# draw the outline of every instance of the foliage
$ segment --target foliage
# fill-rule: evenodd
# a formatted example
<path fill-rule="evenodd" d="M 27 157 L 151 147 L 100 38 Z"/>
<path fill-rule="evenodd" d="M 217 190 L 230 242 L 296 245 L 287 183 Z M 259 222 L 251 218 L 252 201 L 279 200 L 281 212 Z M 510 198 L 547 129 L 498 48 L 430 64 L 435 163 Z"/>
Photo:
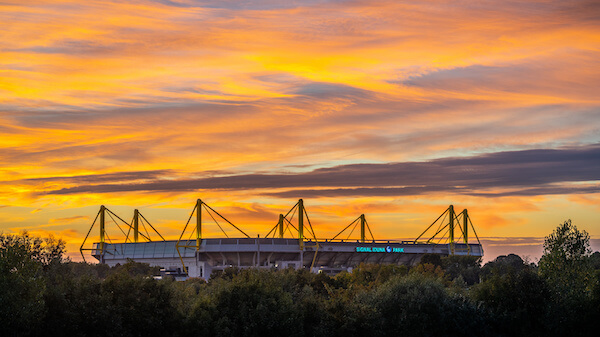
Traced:
<path fill-rule="evenodd" d="M 447 281 L 448 277 L 442 267 L 438 265 L 437 266 L 433 264 L 429 263 L 420 263 L 415 267 L 411 269 L 410 274 L 418 274 L 423 276 L 432 278 L 437 279 L 441 281 Z"/>
<path fill-rule="evenodd" d="M 442 264 L 441 256 L 439 254 L 427 253 L 421 257 L 419 264 L 427 264 L 427 263 L 431 264 L 435 266 L 441 266 Z"/>
<path fill-rule="evenodd" d="M 283 291 L 283 289 L 267 282 L 262 282 L 261 278 L 253 278 L 243 281 L 239 278 L 230 282 L 221 282 L 206 299 L 201 298 L 192 313 L 192 322 L 203 324 L 207 320 L 213 323 L 209 326 L 203 327 L 191 325 L 193 330 L 206 328 L 211 336 L 262 336 L 270 334 L 277 335 L 292 335 L 297 329 L 295 322 L 297 318 L 293 306 L 291 294 Z"/>
<path fill-rule="evenodd" d="M 475 306 L 471 304 L 464 298 L 451 296 L 441 281 L 430 278 L 423 278 L 414 273 L 412 276 L 395 278 L 374 291 L 364 294 L 363 299 L 375 308 L 377 314 L 374 319 L 374 335 L 393 336 L 428 336 L 459 335 L 463 330 L 475 334 L 478 330 L 482 331 L 482 322 L 477 319 Z"/>
<path fill-rule="evenodd" d="M 493 272 L 481 283 L 473 287 L 471 292 L 473 300 L 483 303 L 485 307 L 489 309 L 494 319 L 491 323 L 494 325 L 494 330 L 502 332 L 507 335 L 520 336 L 544 335 L 548 330 L 546 325 L 547 319 L 547 310 L 550 296 L 550 292 L 546 283 L 535 271 L 529 268 L 511 268 L 503 270 L 506 272 Z"/>
<path fill-rule="evenodd" d="M 52 235 L 45 239 L 31 236 L 28 232 L 24 231 L 20 235 L 0 234 L 0 268 L 4 271 L 9 271 L 19 273 L 31 273 L 31 268 L 35 265 L 36 272 L 38 267 L 46 267 L 52 264 L 63 262 L 65 250 L 65 242 L 60 239 L 55 239 Z"/>
<path fill-rule="evenodd" d="M 150 277 L 154 275 L 158 275 L 160 271 L 160 267 L 156 266 L 151 267 L 149 264 L 136 262 L 128 258 L 126 263 L 122 265 L 117 264 L 110 273 L 121 273 L 121 272 L 129 274 L 131 276 L 146 276 Z"/>
<path fill-rule="evenodd" d="M 3 336 L 51 335 L 112 336 L 169 335 L 253 336 L 272 335 L 301 336 L 339 336 L 366 335 L 389 336 L 455 336 L 467 334 L 510 336 L 537 336 L 547 334 L 595 336 L 595 324 L 600 318 L 600 253 L 588 254 L 585 232 L 580 232 L 569 223 L 562 224 L 546 241 L 546 251 L 539 269 L 513 254 L 501 256 L 481 267 L 481 260 L 471 256 L 453 256 L 425 255 L 417 266 L 362 264 L 350 271 L 333 276 L 292 269 L 278 270 L 229 268 L 214 274 L 208 282 L 201 279 L 189 279 L 183 282 L 152 279 L 159 270 L 146 264 L 131 261 L 115 267 L 72 262 L 64 259 L 64 244 L 61 240 L 35 238 L 26 233 L 19 235 L 0 235 L 0 322 Z M 568 286 L 578 290 L 573 293 L 563 293 L 561 289 Z M 568 273 L 574 278 L 566 280 L 555 273 Z"/>
<path fill-rule="evenodd" d="M 368 288 L 381 284 L 393 277 L 399 275 L 407 275 L 409 269 L 405 266 L 374 264 L 368 264 L 362 263 L 351 271 L 351 273 L 343 272 L 336 276 L 336 279 L 340 281 L 347 288 L 351 285 L 355 287 Z"/>
<path fill-rule="evenodd" d="M 547 282 L 552 292 L 552 301 L 549 306 L 551 316 L 549 323 L 555 333 L 568 334 L 574 331 L 578 331 L 582 334 L 593 334 L 595 330 L 594 317 L 594 312 L 598 310 L 593 306 L 593 292 L 596 281 L 594 276 L 589 239 L 589 234 L 585 231 L 579 231 L 570 219 L 561 224 L 544 240 L 544 253 L 539 263 L 539 273 Z"/>
<path fill-rule="evenodd" d="M 0 326 L 2 326 L 3 334 L 10 335 L 26 335 L 33 334 L 41 328 L 39 317 L 43 316 L 45 312 L 44 298 L 45 286 L 41 275 L 46 267 L 62 262 L 65 244 L 63 240 L 56 240 L 52 237 L 45 239 L 30 236 L 26 231 L 18 235 L 0 234 Z"/>
<path fill-rule="evenodd" d="M 450 280 L 454 280 L 459 277 L 462 278 L 467 285 L 472 285 L 479 282 L 479 276 L 481 265 L 481 257 L 457 255 L 450 255 L 452 256 L 441 257 L 442 267 L 448 275 Z"/>
<path fill-rule="evenodd" d="M 174 318 L 170 309 L 170 290 L 165 282 L 157 282 L 150 277 L 132 276 L 125 270 L 109 275 L 102 283 L 101 295 L 108 304 L 108 317 L 111 317 L 110 329 L 126 331 L 135 336 L 143 336 L 168 334 L 174 326 Z"/>
<path fill-rule="evenodd" d="M 516 273 L 526 269 L 530 268 L 524 261 L 522 258 L 514 254 L 505 255 L 499 256 L 494 260 L 487 263 L 481 268 L 481 278 L 484 280 L 496 276 L 503 276 L 503 275 Z"/>
<path fill-rule="evenodd" d="M 590 267 L 594 269 L 595 270 L 600 270 L 600 252 L 594 252 L 589 258 Z"/>
<path fill-rule="evenodd" d="M 590 288 L 592 277 L 592 268 L 589 257 L 591 252 L 589 241 L 589 234 L 585 231 L 579 231 L 576 226 L 572 224 L 571 220 L 567 220 L 556 228 L 544 241 L 544 254 L 540 260 L 539 265 L 539 270 L 541 275 L 546 278 L 555 291 L 558 296 L 562 297 L 561 300 L 569 300 L 578 301 L 585 297 Z"/>

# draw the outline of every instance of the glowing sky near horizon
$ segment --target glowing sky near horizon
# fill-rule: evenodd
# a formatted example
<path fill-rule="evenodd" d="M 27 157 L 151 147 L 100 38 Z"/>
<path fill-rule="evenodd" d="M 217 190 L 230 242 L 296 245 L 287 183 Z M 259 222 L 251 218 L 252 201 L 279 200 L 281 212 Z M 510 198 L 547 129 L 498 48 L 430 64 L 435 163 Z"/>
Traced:
<path fill-rule="evenodd" d="M 323 237 L 331 236 L 364 212 L 378 238 L 414 238 L 452 203 L 459 211 L 467 207 L 480 236 L 495 240 L 493 251 L 508 253 L 539 240 L 567 218 L 600 240 L 600 7 L 596 1 L 198 1 L 194 0 L 120 1 L 7 1 L 0 2 L 0 232 L 17 232 L 24 229 L 43 235 L 52 233 L 68 241 L 68 251 L 75 254 L 101 203 L 129 220 L 136 207 L 168 238 L 177 238 L 197 198 L 201 198 L 251 235 L 265 234 L 299 198 L 304 198 L 316 231 Z"/>

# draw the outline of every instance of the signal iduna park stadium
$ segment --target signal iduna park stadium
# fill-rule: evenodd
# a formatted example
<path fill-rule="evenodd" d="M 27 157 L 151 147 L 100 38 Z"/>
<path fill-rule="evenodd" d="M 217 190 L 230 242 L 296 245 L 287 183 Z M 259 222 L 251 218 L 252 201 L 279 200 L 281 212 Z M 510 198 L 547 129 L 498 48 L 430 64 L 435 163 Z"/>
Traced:
<path fill-rule="evenodd" d="M 365 216 L 361 215 L 332 238 L 322 239 L 317 237 L 301 198 L 287 214 L 280 214 L 276 225 L 264 236 L 251 237 L 204 202 L 198 199 L 178 240 L 166 240 L 136 208 L 131 222 L 127 222 L 106 207 L 102 205 L 80 249 L 83 257 L 86 250 L 101 263 L 113 266 L 126 263 L 131 260 L 163 268 L 179 278 L 194 277 L 208 279 L 213 271 L 223 270 L 228 267 L 249 268 L 304 268 L 316 273 L 321 272 L 332 274 L 350 270 L 361 263 L 394 264 L 414 265 L 426 254 L 483 256 L 483 249 L 467 211 L 456 213 L 451 205 L 413 241 L 398 241 L 374 238 Z M 202 229 L 208 219 L 219 227 L 225 238 L 204 238 Z M 121 242 L 113 242 L 106 231 L 107 225 L 118 227 L 124 238 Z M 99 227 L 99 241 L 91 244 L 92 248 L 86 248 L 86 243 L 94 227 Z M 229 236 L 223 227 L 236 231 L 237 237 Z M 360 233 L 360 238 L 350 240 L 351 235 Z M 477 243 L 469 242 L 470 231 Z"/>

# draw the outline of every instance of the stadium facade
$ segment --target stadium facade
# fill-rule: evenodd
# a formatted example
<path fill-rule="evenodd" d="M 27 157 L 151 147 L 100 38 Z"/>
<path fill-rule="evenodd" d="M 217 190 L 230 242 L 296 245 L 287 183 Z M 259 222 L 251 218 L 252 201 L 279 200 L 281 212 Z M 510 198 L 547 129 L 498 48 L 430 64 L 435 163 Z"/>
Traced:
<path fill-rule="evenodd" d="M 452 205 L 414 241 L 375 240 L 363 214 L 331 239 L 317 239 L 301 199 L 286 215 L 280 214 L 278 224 L 264 237 L 251 237 L 199 199 L 178 240 L 165 240 L 136 209 L 131 223 L 126 222 L 102 205 L 90 230 L 99 222 L 100 238 L 89 250 L 85 248 L 87 237 L 81 247 L 81 252 L 88 250 L 101 263 L 114 266 L 131 260 L 161 267 L 169 271 L 178 271 L 190 277 L 209 278 L 212 272 L 230 267 L 247 268 L 294 268 L 334 274 L 344 271 L 350 271 L 361 263 L 394 264 L 412 265 L 417 263 L 424 254 L 483 256 L 483 250 L 466 209 L 456 215 Z M 213 238 L 202 238 L 202 216 L 207 214 L 218 224 L 217 219 L 221 219 L 240 233 L 239 237 Z M 105 231 L 107 214 L 116 224 L 118 219 L 127 229 L 124 242 L 114 242 L 107 240 Z M 360 225 L 360 239 L 337 239 L 352 227 L 352 232 Z M 152 240 L 148 226 L 159 236 L 160 240 Z M 470 227 L 476 239 L 476 243 L 469 242 Z M 422 239 L 427 232 L 434 233 L 429 239 Z M 190 226 L 190 221 L 195 216 L 195 225 Z M 184 235 L 191 234 L 189 239 L 183 239 Z M 140 223 L 147 232 L 140 231 Z"/>

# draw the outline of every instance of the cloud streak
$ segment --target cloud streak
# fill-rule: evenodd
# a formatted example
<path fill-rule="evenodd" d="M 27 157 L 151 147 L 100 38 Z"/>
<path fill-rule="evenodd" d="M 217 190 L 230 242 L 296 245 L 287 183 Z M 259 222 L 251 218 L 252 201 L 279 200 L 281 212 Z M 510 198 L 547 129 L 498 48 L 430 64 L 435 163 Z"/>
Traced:
<path fill-rule="evenodd" d="M 485 196 L 532 195 L 583 193 L 594 193 L 600 191 L 600 145 L 592 145 L 572 148 L 558 149 L 544 149 L 501 152 L 461 158 L 445 158 L 422 162 L 413 162 L 378 164 L 355 164 L 316 169 L 310 172 L 290 174 L 249 174 L 193 179 L 169 180 L 155 180 L 150 182 L 135 184 L 109 184 L 83 185 L 46 192 L 50 194 L 99 193 L 141 191 L 190 191 L 204 189 L 226 189 L 226 190 L 341 187 L 336 189 L 322 189 L 296 190 L 271 193 L 267 195 L 286 197 L 293 195 L 324 196 L 387 196 L 418 195 L 436 192 L 443 192 Z M 590 186 L 586 185 L 563 187 L 561 183 L 595 182 Z M 103 176 L 99 181 L 110 177 Z"/>
<path fill-rule="evenodd" d="M 39 178 L 33 178 L 24 180 L 24 182 L 29 182 L 33 183 L 42 182 L 64 182 L 81 184 L 90 183 L 98 183 L 110 181 L 110 182 L 119 181 L 129 181 L 153 179 L 170 174 L 171 170 L 155 170 L 153 171 L 142 171 L 124 172 L 104 174 L 71 176 Z"/>

